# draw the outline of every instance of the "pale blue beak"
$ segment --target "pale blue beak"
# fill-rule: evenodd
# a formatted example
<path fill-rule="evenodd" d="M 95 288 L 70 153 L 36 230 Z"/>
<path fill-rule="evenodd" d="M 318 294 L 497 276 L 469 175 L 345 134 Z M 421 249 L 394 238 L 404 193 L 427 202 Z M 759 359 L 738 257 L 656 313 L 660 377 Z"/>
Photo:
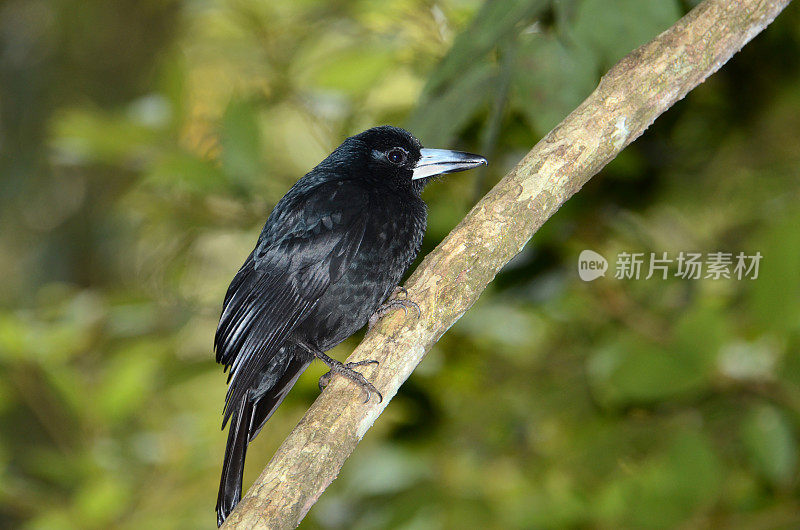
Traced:
<path fill-rule="evenodd" d="M 413 170 L 412 180 L 420 179 L 442 174 L 468 170 L 488 163 L 484 157 L 474 154 L 456 151 L 440 149 L 430 149 L 424 148 L 420 150 L 421 156 Z"/>

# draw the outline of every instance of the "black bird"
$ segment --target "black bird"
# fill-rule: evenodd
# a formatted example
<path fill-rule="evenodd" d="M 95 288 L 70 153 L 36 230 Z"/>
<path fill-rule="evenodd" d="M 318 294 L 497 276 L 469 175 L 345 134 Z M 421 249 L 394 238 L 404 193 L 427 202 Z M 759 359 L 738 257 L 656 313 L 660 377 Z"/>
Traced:
<path fill-rule="evenodd" d="M 382 125 L 346 139 L 333 153 L 295 183 L 270 214 L 254 248 L 228 288 L 215 338 L 216 360 L 230 370 L 222 429 L 231 420 L 216 508 L 218 525 L 222 524 L 241 498 L 243 470 L 247 446 L 285 397 L 297 379 L 315 357 L 325 362 L 331 371 L 320 380 L 320 387 L 334 372 L 349 378 L 364 390 L 368 401 L 373 391 L 382 399 L 377 389 L 352 367 L 377 362 L 341 363 L 324 353 L 364 326 L 374 316 L 394 307 L 416 306 L 412 302 L 398 298 L 381 305 L 394 292 L 404 272 L 417 255 L 426 229 L 427 210 L 420 194 L 431 177 L 476 167 L 487 162 L 482 156 L 448 150 L 426 149 L 406 130 Z"/>

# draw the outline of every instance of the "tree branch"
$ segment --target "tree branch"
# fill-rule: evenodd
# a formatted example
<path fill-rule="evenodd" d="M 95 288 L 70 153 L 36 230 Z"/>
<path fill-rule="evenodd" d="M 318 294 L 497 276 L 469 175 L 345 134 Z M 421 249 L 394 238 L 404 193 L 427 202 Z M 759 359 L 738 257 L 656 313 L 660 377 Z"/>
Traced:
<path fill-rule="evenodd" d="M 383 402 L 363 403 L 361 391 L 341 378 L 334 378 L 275 454 L 261 475 L 224 525 L 224 529 L 295 528 L 335 477 L 352 451 L 433 344 L 470 308 L 498 271 L 523 248 L 536 230 L 573 194 L 649 126 L 663 112 L 721 67 L 728 59 L 771 22 L 791 0 L 706 0 L 657 38 L 621 59 L 602 79 L 595 91 L 526 155 L 513 170 L 490 191 L 436 249 L 429 254 L 407 282 L 408 295 L 423 311 L 420 319 L 397 312 L 384 319 L 365 338 L 348 360 L 377 359 L 380 366 L 363 370 L 384 396 Z"/>

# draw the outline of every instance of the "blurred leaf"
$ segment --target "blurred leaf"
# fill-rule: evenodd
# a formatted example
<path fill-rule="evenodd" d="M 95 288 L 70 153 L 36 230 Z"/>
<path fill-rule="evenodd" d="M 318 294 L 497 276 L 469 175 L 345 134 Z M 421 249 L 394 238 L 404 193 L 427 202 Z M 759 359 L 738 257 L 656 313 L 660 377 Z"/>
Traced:
<path fill-rule="evenodd" d="M 671 527 L 690 517 L 693 512 L 703 506 L 711 506 L 719 494 L 721 485 L 721 463 L 706 437 L 697 433 L 685 431 L 678 434 L 672 441 L 666 453 L 641 470 L 639 476 L 632 477 L 629 504 L 632 508 L 632 522 L 635 527 L 654 528 L 662 528 Z"/>
<path fill-rule="evenodd" d="M 63 530 L 82 529 L 81 525 L 75 523 L 73 519 L 65 507 L 55 506 L 46 506 L 43 511 L 34 518 L 26 523 L 23 528 L 26 530 Z"/>
<path fill-rule="evenodd" d="M 691 369 L 700 373 L 710 374 L 714 367 L 714 363 L 726 338 L 731 336 L 731 331 L 726 320 L 717 307 L 704 306 L 700 304 L 696 304 L 679 317 L 674 330 L 674 355 Z"/>
<path fill-rule="evenodd" d="M 530 124 L 541 135 L 553 128 L 590 94 L 596 83 L 596 67 L 593 56 L 585 50 L 574 46 L 567 46 L 559 39 L 551 35 L 521 35 L 522 41 L 517 52 L 518 61 L 514 73 L 514 106 L 523 110 Z"/>
<path fill-rule="evenodd" d="M 682 430 L 671 438 L 666 448 L 662 448 L 656 440 L 649 449 L 651 455 L 640 463 L 626 463 L 623 468 L 624 473 L 615 480 L 607 482 L 601 490 L 595 501 L 605 527 L 646 528 L 670 528 L 689 517 L 700 508 L 712 505 L 720 493 L 722 482 L 720 475 L 723 469 L 722 464 L 709 441 L 703 434 Z"/>
<path fill-rule="evenodd" d="M 788 387 L 796 390 L 800 390 L 800 355 L 794 354 L 788 354 L 783 357 L 783 361 L 776 370 L 777 374 Z"/>
<path fill-rule="evenodd" d="M 71 492 L 84 481 L 87 476 L 97 470 L 91 464 L 84 451 L 79 450 L 70 453 L 70 458 L 65 458 L 62 450 L 46 447 L 31 447 L 20 463 L 24 463 L 31 476 L 43 479 L 49 484 L 59 485 Z"/>
<path fill-rule="evenodd" d="M 80 522 L 83 527 L 94 527 L 98 528 L 107 527 L 125 508 L 124 500 L 130 495 L 129 488 L 122 482 L 123 476 L 108 475 L 86 485 L 78 492 L 75 502 L 76 519 Z"/>
<path fill-rule="evenodd" d="M 374 45 L 361 46 L 326 55 L 323 65 L 314 76 L 317 86 L 328 89 L 342 91 L 354 96 L 368 92 L 390 68 L 392 63 L 390 59 L 393 51 Z"/>
<path fill-rule="evenodd" d="M 518 305 L 513 303 L 504 304 L 480 304 L 463 316 L 455 326 L 454 332 L 466 335 L 476 347 L 497 352 L 513 360 L 526 361 L 533 361 L 532 350 L 530 345 L 538 343 L 544 335 L 544 323 Z"/>
<path fill-rule="evenodd" d="M 748 411 L 743 421 L 741 429 L 741 437 L 751 461 L 760 474 L 775 487 L 787 487 L 791 485 L 797 474 L 798 453 L 799 447 L 791 426 L 786 417 L 775 408 L 768 405 L 761 405 Z"/>
<path fill-rule="evenodd" d="M 575 40 L 594 53 L 603 69 L 608 67 L 639 46 L 651 40 L 678 20 L 682 14 L 677 0 L 652 0 L 648 1 L 634 0 L 584 0 L 578 8 L 575 22 L 569 32 L 574 36 Z"/>
<path fill-rule="evenodd" d="M 734 340 L 727 344 L 721 349 L 717 362 L 720 373 L 729 378 L 737 380 L 761 382 L 772 380 L 775 375 L 777 362 L 782 348 L 780 342 L 768 336 L 763 336 L 757 340 L 751 341 Z"/>
<path fill-rule="evenodd" d="M 469 74 L 469 70 L 477 66 L 485 64 L 483 57 L 502 40 L 516 30 L 518 25 L 530 22 L 533 17 L 547 7 L 549 3 L 547 0 L 505 0 L 501 1 L 486 1 L 475 16 L 469 28 L 459 34 L 449 52 L 429 78 L 424 92 L 429 96 L 439 94 L 445 85 L 456 83 L 462 77 Z"/>
<path fill-rule="evenodd" d="M 106 361 L 106 373 L 95 404 L 99 409 L 106 420 L 115 421 L 124 420 L 137 411 L 150 394 L 150 389 L 155 383 L 157 379 L 156 372 L 158 370 L 163 346 L 152 339 L 144 339 L 133 345 L 125 348 Z"/>
<path fill-rule="evenodd" d="M 228 104 L 222 119 L 221 141 L 222 149 L 221 160 L 223 168 L 229 177 L 236 183 L 248 187 L 258 179 L 263 178 L 264 174 L 261 155 L 262 149 L 261 135 L 257 118 L 259 109 L 250 101 L 235 99 Z"/>
<path fill-rule="evenodd" d="M 13 392 L 8 383 L 0 379 L 0 415 L 7 413 L 10 408 L 14 405 L 14 398 L 12 394 Z M 4 446 L 2 444 L 2 440 L 0 440 L 0 468 L 4 467 L 7 456 Z M 0 363 L 0 368 L 4 368 L 4 364 Z"/>
<path fill-rule="evenodd" d="M 52 415 L 58 417 L 66 410 L 69 414 L 65 419 L 73 420 L 78 419 L 82 420 L 87 416 L 88 411 L 92 410 L 93 395 L 87 391 L 87 376 L 78 365 L 58 363 L 45 363 L 40 366 L 47 380 L 49 390 L 55 394 L 57 403 L 60 407 L 49 410 Z M 73 434 L 64 432 L 64 435 Z M 77 432 L 77 426 L 73 426 Z M 64 428 L 63 424 L 60 428 Z"/>
<path fill-rule="evenodd" d="M 547 7 L 549 2 L 545 0 L 513 0 L 500 2 L 486 1 L 474 18 L 469 29 L 459 35 L 447 55 L 429 78 L 423 93 L 422 102 L 408 120 L 407 126 L 427 145 L 447 145 L 458 131 L 473 118 L 476 112 L 494 99 L 494 93 L 500 83 L 497 66 L 482 59 L 489 51 L 510 39 L 524 24 L 533 22 L 533 17 Z"/>
<path fill-rule="evenodd" d="M 558 26 L 565 26 L 575 15 L 576 11 L 581 4 L 583 0 L 554 0 L 552 3 L 552 8 L 554 12 L 556 20 Z"/>
<path fill-rule="evenodd" d="M 703 389 L 708 383 L 707 378 L 708 374 L 695 359 L 682 355 L 678 355 L 674 349 L 669 348 L 661 349 L 643 341 L 629 336 L 620 336 L 613 342 L 602 347 L 590 359 L 587 366 L 589 381 L 598 399 L 604 406 L 619 407 L 640 404 L 650 404 L 666 399 L 672 399 L 693 394 Z"/>
<path fill-rule="evenodd" d="M 453 137 L 467 122 L 471 120 L 479 109 L 488 103 L 490 99 L 493 85 L 495 80 L 495 67 L 482 62 L 467 71 L 453 82 L 443 93 L 435 97 L 422 106 L 409 118 L 407 126 L 415 135 L 421 139 L 424 145 L 439 146 L 445 146 L 450 144 Z"/>
<path fill-rule="evenodd" d="M 154 164 L 145 177 L 145 182 L 156 189 L 165 190 L 173 193 L 186 192 L 200 194 L 225 190 L 227 181 L 224 174 L 213 162 L 201 159 L 191 153 L 176 151 L 167 154 Z"/>
<path fill-rule="evenodd" d="M 416 454 L 398 447 L 381 447 L 359 456 L 359 465 L 348 477 L 349 487 L 364 494 L 378 494 L 398 491 L 409 487 L 425 478 L 430 477 L 431 473 L 427 463 Z"/>
<path fill-rule="evenodd" d="M 156 139 L 158 134 L 149 126 L 137 123 L 122 116 L 105 114 L 92 109 L 75 108 L 61 113 L 53 122 L 52 142 L 56 155 L 61 162 L 67 164 L 105 163 L 112 164 L 138 164 Z"/>
<path fill-rule="evenodd" d="M 759 251 L 762 256 L 757 280 L 742 280 L 748 282 L 752 294 L 750 303 L 754 317 L 762 326 L 782 334 L 790 330 L 800 330 L 800 258 L 800 231 L 796 230 L 800 222 L 800 215 L 793 213 L 779 219 L 777 226 L 770 226 L 767 233 L 761 238 L 757 245 L 744 254 L 754 255 Z"/>
<path fill-rule="evenodd" d="M 10 312 L 0 313 L 0 360 L 9 360 L 21 358 L 26 351 L 26 342 L 25 326 L 16 315 Z"/>

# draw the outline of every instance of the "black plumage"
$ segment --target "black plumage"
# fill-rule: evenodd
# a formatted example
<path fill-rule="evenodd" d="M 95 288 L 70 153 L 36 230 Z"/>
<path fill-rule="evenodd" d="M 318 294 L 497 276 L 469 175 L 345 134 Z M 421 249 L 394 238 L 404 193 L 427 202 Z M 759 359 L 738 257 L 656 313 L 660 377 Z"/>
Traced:
<path fill-rule="evenodd" d="M 431 176 L 468 169 L 487 162 L 480 156 L 453 151 L 422 148 L 418 140 L 402 129 L 383 125 L 346 139 L 335 151 L 302 178 L 279 201 L 268 218 L 255 247 L 228 288 L 215 338 L 216 360 L 230 370 L 223 425 L 231 420 L 217 504 L 218 524 L 222 523 L 240 499 L 246 448 L 289 391 L 299 376 L 315 357 L 325 361 L 333 372 L 349 377 L 367 392 L 367 398 L 377 390 L 350 366 L 331 359 L 323 353 L 359 330 L 390 296 L 420 248 L 426 225 L 426 207 L 420 195 Z M 401 305 L 406 301 L 395 301 L 388 305 Z"/>

